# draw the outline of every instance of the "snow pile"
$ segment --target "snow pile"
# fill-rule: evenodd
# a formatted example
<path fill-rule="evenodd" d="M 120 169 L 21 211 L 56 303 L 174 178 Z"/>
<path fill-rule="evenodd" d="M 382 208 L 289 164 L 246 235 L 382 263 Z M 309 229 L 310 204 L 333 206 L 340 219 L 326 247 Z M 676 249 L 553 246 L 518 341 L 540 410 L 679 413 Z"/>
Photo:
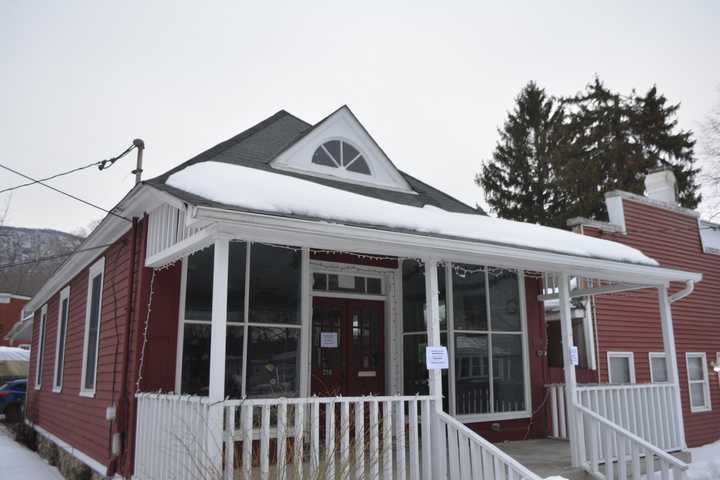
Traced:
<path fill-rule="evenodd" d="M 2 478 L 15 479 L 50 480 L 63 480 L 62 476 L 56 468 L 49 465 L 37 454 L 11 439 L 11 434 L 2 427 L 0 427 L 0 469 L 2 472 Z"/>
<path fill-rule="evenodd" d="M 687 480 L 712 480 L 720 478 L 720 440 L 714 443 L 695 448 L 691 448 L 692 462 L 687 472 Z"/>
<path fill-rule="evenodd" d="M 416 207 L 398 204 L 345 191 L 286 175 L 221 162 L 202 162 L 188 167 L 170 176 L 166 181 L 168 185 L 216 202 L 251 210 L 284 215 L 311 217 L 332 222 L 392 228 L 427 234 L 433 234 L 493 243 L 499 243 L 566 254 L 648 265 L 658 265 L 655 261 L 633 248 L 613 242 L 584 236 L 559 229 L 477 215 L 448 212 L 432 206 Z"/>

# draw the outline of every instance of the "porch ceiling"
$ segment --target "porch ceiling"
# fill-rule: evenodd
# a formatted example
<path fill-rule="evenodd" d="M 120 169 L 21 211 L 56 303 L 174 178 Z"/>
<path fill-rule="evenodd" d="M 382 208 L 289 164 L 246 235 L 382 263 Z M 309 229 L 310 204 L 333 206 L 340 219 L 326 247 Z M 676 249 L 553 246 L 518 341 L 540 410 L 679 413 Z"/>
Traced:
<path fill-rule="evenodd" d="M 147 266 L 156 267 L 172 262 L 196 250 L 211 244 L 215 238 L 231 238 L 266 243 L 411 258 L 433 258 L 441 260 L 552 273 L 564 273 L 630 284 L 647 285 L 664 285 L 671 281 L 701 281 L 702 274 L 655 266 L 565 254 L 534 248 L 529 248 L 495 242 L 479 241 L 447 236 L 394 230 L 287 217 L 212 207 L 198 206 L 190 208 L 186 220 L 194 225 L 207 225 L 202 231 L 166 249 L 148 260 Z"/>

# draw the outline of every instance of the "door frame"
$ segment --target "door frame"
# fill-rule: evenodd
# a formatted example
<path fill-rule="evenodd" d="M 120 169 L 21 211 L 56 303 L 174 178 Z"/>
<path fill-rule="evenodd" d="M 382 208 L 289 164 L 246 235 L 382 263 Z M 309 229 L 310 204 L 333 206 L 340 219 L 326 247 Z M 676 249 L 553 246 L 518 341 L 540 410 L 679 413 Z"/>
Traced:
<path fill-rule="evenodd" d="M 400 381 L 402 373 L 398 366 L 401 362 L 401 352 L 397 351 L 395 339 L 400 316 L 401 300 L 399 294 L 401 283 L 401 269 L 393 268 L 351 264 L 321 260 L 310 260 L 308 266 L 306 280 L 308 284 L 308 298 L 309 310 L 304 327 L 307 337 L 306 346 L 307 350 L 305 366 L 309 373 L 312 366 L 310 338 L 312 327 L 312 308 L 314 297 L 321 297 L 366 300 L 380 301 L 384 302 L 384 367 L 383 365 L 385 394 L 392 395 L 401 391 Z M 313 290 L 313 273 L 360 275 L 380 278 L 382 282 L 382 294 L 378 295 L 359 294 L 355 293 L 318 291 Z M 304 391 L 308 393 L 312 391 L 310 374 L 306 376 L 304 383 Z"/>

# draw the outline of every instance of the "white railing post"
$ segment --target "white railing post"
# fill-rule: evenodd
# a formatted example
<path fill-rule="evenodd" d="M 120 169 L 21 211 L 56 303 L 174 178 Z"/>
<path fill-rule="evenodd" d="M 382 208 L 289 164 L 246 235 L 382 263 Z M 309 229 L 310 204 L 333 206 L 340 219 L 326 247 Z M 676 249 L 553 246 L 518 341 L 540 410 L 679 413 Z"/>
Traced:
<path fill-rule="evenodd" d="M 681 443 L 679 446 L 684 449 L 687 448 L 685 437 L 683 414 L 681 399 L 677 360 L 671 309 L 666 285 L 658 288 L 658 296 L 665 356 L 669 382 L 674 386 L 674 401 L 677 433 Z"/>
<path fill-rule="evenodd" d="M 445 463 L 446 451 L 444 425 L 439 422 L 438 413 L 442 411 L 442 370 L 433 369 L 428 371 L 429 379 L 429 394 L 434 397 L 434 405 L 432 419 L 432 445 L 435 455 L 433 459 L 433 479 L 446 478 L 446 467 Z M 426 322 L 428 346 L 440 346 L 440 322 L 439 289 L 437 271 L 438 261 L 434 258 L 424 258 L 426 301 Z"/>
<path fill-rule="evenodd" d="M 227 238 L 217 238 L 214 244 L 213 279 L 210 354 L 210 370 L 208 399 L 211 405 L 208 410 L 208 417 L 207 455 L 211 467 L 218 472 L 222 472 L 223 409 L 221 402 L 224 400 L 226 345 L 228 271 L 229 253 L 229 242 Z"/>
<path fill-rule="evenodd" d="M 559 273 L 558 278 L 559 300 L 561 330 L 564 366 L 564 372 L 566 391 L 566 399 L 567 423 L 568 437 L 570 442 L 572 465 L 576 467 L 580 466 L 581 460 L 579 457 L 579 442 L 584 440 L 579 437 L 576 421 L 575 406 L 577 398 L 577 388 L 575 368 L 571 361 L 570 349 L 574 344 L 571 317 L 571 313 L 569 289 L 569 277 L 567 273 Z"/>

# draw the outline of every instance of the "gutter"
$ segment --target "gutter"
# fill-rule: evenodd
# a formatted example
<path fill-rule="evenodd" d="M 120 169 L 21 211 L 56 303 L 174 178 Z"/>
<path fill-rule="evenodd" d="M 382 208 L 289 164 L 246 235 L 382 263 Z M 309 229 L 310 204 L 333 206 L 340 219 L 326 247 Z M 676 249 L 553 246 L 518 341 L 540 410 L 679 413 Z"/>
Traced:
<path fill-rule="evenodd" d="M 695 284 L 694 280 L 688 280 L 685 287 L 682 289 L 669 296 L 669 302 L 672 303 L 676 301 L 680 300 L 686 297 L 692 293 L 694 289 L 694 284 Z"/>

